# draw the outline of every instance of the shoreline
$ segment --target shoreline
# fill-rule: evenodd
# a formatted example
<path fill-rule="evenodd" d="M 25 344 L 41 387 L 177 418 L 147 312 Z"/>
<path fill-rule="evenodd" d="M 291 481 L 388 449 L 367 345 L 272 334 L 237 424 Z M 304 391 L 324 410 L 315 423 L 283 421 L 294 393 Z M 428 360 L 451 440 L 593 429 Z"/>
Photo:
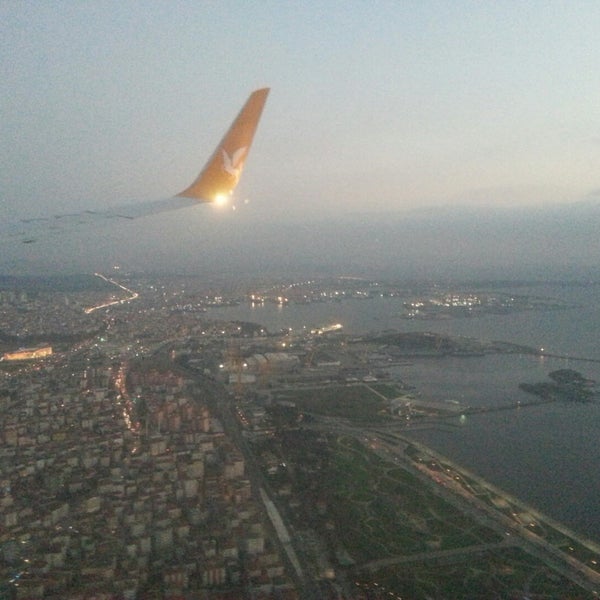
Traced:
<path fill-rule="evenodd" d="M 474 511 L 483 510 L 499 524 L 511 529 L 505 535 L 512 533 L 518 537 L 525 551 L 539 558 L 550 567 L 555 569 L 597 596 L 600 583 L 600 543 L 582 535 L 511 494 L 429 447 L 407 436 L 395 433 L 396 438 L 412 446 L 422 455 L 436 460 L 439 464 L 449 467 L 463 478 L 468 489 L 450 480 L 453 485 L 444 484 L 444 488 L 451 494 L 469 503 Z M 434 486 L 440 483 L 434 479 L 440 475 L 437 471 L 432 471 L 424 465 L 420 468 L 419 463 L 406 455 L 405 460 L 413 463 L 413 467 L 429 479 Z M 471 485 L 475 484 L 484 490 L 507 503 L 506 507 L 501 507 L 490 498 L 490 502 L 485 502 Z M 560 543 L 547 540 L 555 531 L 563 537 Z M 513 510 L 510 516 L 504 512 L 510 508 L 517 508 L 519 512 Z M 528 523 L 521 522 L 521 518 L 531 518 Z M 570 542 L 574 543 L 567 545 L 568 553 L 561 548 Z M 582 560 L 585 553 L 591 553 L 592 557 L 588 555 Z"/>

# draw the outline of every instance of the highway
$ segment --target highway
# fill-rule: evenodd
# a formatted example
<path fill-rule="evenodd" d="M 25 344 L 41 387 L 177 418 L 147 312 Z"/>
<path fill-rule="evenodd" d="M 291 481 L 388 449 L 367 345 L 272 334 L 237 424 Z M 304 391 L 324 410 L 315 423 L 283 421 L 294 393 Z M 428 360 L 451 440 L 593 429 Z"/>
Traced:
<path fill-rule="evenodd" d="M 407 564 L 417 562 L 423 562 L 434 563 L 437 561 L 442 561 L 446 562 L 450 559 L 457 558 L 461 560 L 466 556 L 471 555 L 478 555 L 497 550 L 517 545 L 516 541 L 507 538 L 502 541 L 496 543 L 478 544 L 461 548 L 446 550 L 439 550 L 419 553 L 376 560 L 359 565 L 361 569 L 375 571 L 392 565 Z"/>
<path fill-rule="evenodd" d="M 311 571 L 310 566 L 304 562 L 302 549 L 297 547 L 298 542 L 294 535 L 290 525 L 286 523 L 274 500 L 274 497 L 257 461 L 245 438 L 241 434 L 240 428 L 235 414 L 235 408 L 233 400 L 222 384 L 210 381 L 213 392 L 209 405 L 212 412 L 220 421 L 226 434 L 234 443 L 243 454 L 245 463 L 245 472 L 252 485 L 253 492 L 264 507 L 265 512 L 274 534 L 274 539 L 278 542 L 280 553 L 288 568 L 288 572 L 294 581 L 300 593 L 300 597 L 307 600 L 318 600 L 323 596 L 316 582 L 308 575 Z M 194 370 L 177 367 L 195 380 L 207 381 Z"/>
<path fill-rule="evenodd" d="M 85 314 L 89 314 L 97 310 L 115 305 L 118 305 L 126 303 L 136 299 L 140 296 L 138 293 L 127 288 L 113 279 L 107 277 L 100 273 L 96 272 L 94 275 L 115 286 L 126 292 L 129 296 L 125 298 L 104 303 L 83 309 Z"/>

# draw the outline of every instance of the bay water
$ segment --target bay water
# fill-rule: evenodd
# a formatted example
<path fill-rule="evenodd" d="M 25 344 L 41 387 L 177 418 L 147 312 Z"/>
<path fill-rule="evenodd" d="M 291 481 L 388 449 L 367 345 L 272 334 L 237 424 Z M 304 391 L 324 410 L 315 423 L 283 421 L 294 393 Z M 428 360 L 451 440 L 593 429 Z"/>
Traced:
<path fill-rule="evenodd" d="M 392 368 L 392 376 L 416 387 L 422 398 L 443 401 L 456 401 L 469 406 L 496 407 L 534 398 L 518 389 L 519 383 L 548 381 L 548 373 L 558 368 L 571 368 L 600 383 L 600 285 L 544 284 L 531 287 L 505 288 L 503 292 L 557 299 L 570 305 L 566 309 L 490 314 L 473 317 L 430 320 L 408 320 L 402 317 L 404 297 L 386 297 L 326 303 L 224 307 L 209 309 L 209 317 L 260 323 L 272 332 L 282 328 L 307 329 L 338 322 L 343 325 L 345 333 L 357 335 L 388 329 L 403 331 L 428 331 L 489 341 L 496 340 L 543 348 L 545 353 L 565 357 L 560 358 L 510 354 L 469 357 L 414 359 L 410 365 Z M 554 403 L 471 415 L 421 427 L 408 425 L 406 433 L 551 517 L 600 543 L 600 400 L 593 403 Z"/>

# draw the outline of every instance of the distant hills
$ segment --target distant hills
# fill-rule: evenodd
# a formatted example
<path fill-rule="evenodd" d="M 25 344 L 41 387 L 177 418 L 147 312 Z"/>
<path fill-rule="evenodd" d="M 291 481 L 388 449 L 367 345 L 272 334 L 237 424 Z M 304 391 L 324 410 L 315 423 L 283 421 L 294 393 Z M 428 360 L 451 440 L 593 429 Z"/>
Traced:
<path fill-rule="evenodd" d="M 45 276 L 41 275 L 32 275 L 24 276 L 0 275 L 0 290 L 15 290 L 29 292 L 49 291 L 60 292 L 72 292 L 96 290 L 102 290 L 111 286 L 105 281 L 92 275 L 84 274 L 63 275 L 59 274 Z"/>

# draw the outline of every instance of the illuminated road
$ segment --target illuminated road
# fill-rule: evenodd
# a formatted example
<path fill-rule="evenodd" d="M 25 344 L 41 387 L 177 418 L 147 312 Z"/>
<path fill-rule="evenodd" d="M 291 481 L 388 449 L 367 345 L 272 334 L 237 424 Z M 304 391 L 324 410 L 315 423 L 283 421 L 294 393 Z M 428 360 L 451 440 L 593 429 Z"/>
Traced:
<path fill-rule="evenodd" d="M 97 272 L 94 275 L 115 286 L 126 292 L 129 296 L 120 300 L 116 300 L 91 307 L 84 309 L 85 314 L 89 314 L 99 309 L 106 308 L 115 305 L 123 304 L 129 302 L 138 298 L 139 294 L 127 288 L 121 284 L 112 279 L 109 278 Z"/>

